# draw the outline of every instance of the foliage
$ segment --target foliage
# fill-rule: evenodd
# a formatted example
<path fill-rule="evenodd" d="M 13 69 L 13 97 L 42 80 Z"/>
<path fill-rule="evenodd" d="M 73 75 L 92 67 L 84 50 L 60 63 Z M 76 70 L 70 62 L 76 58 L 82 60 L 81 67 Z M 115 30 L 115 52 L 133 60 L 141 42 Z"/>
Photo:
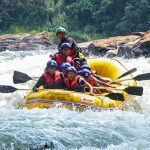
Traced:
<path fill-rule="evenodd" d="M 10 33 L 31 32 L 35 33 L 44 30 L 50 32 L 55 32 L 56 27 L 61 25 L 67 29 L 74 37 L 81 40 L 86 41 L 97 38 L 118 35 L 125 35 L 134 32 L 141 31 L 145 31 L 150 29 L 150 0 L 77 0 L 17 0 L 0 0 L 0 33 Z"/>

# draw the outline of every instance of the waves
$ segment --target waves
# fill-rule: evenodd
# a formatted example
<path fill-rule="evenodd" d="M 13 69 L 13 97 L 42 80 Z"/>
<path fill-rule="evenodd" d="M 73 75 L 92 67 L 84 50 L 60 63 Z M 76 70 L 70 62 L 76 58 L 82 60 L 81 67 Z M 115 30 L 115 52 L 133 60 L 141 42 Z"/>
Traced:
<path fill-rule="evenodd" d="M 137 102 L 140 103 L 143 111 L 141 113 L 132 111 L 132 110 L 125 112 L 119 111 L 109 112 L 111 111 L 97 112 L 88 111 L 80 113 L 63 109 L 36 109 L 28 110 L 23 108 L 25 91 L 20 91 L 10 94 L 4 94 L 0 93 L 0 149 L 9 150 L 27 150 L 31 148 L 29 147 L 42 145 L 46 142 L 52 141 L 56 150 L 98 150 L 102 149 L 109 150 L 126 150 L 124 149 L 132 150 L 136 149 L 143 150 L 150 148 L 150 144 L 149 140 L 150 136 L 150 90 L 149 92 L 150 81 L 144 81 L 139 83 L 139 85 L 144 87 L 144 95 L 141 97 L 136 97 Z M 33 52 L 29 51 L 25 52 L 2 52 L 0 58 L 0 84 L 7 85 L 12 85 L 18 88 L 31 88 L 35 83 L 33 80 L 23 84 L 14 85 L 12 81 L 13 71 L 15 70 L 26 73 L 30 76 L 40 76 L 43 72 L 50 53 L 54 53 L 56 51 L 41 51 Z M 136 68 L 139 70 L 133 75 L 150 72 L 150 58 L 124 59 L 119 58 L 120 60 L 128 69 Z"/>

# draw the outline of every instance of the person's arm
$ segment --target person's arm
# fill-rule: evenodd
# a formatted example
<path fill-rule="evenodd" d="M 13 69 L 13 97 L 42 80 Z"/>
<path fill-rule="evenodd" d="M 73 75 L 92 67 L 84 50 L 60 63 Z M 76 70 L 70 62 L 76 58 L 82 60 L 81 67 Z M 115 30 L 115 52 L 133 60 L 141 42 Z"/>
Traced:
<path fill-rule="evenodd" d="M 100 85 L 108 87 L 114 87 L 110 85 L 97 79 L 94 77 L 94 80 Z"/>
<path fill-rule="evenodd" d="M 80 83 L 86 86 L 90 89 L 90 94 L 93 95 L 94 95 L 93 91 L 93 87 L 86 81 L 82 78 L 78 78 L 80 79 L 79 82 Z"/>
<path fill-rule="evenodd" d="M 63 88 L 66 88 L 65 79 L 64 74 L 62 72 L 60 73 L 62 84 L 63 84 Z"/>
<path fill-rule="evenodd" d="M 103 82 L 108 82 L 112 81 L 110 78 L 102 77 L 96 74 L 94 74 L 94 77 L 99 80 Z"/>
<path fill-rule="evenodd" d="M 42 75 L 34 86 L 33 89 L 34 92 L 37 92 L 39 87 L 43 85 L 45 85 L 45 79 Z"/>

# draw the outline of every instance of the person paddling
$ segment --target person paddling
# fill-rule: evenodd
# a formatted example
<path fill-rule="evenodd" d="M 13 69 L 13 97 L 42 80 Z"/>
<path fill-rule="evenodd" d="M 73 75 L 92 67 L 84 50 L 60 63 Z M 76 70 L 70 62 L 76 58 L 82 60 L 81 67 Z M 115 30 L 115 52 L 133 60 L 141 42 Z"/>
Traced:
<path fill-rule="evenodd" d="M 77 73 L 82 76 L 85 80 L 86 81 L 93 87 L 95 86 L 96 87 L 104 86 L 107 87 L 113 87 L 109 85 L 108 84 L 98 80 L 99 79 L 96 79 L 88 69 L 85 69 L 81 70 Z M 101 93 L 101 91 L 97 89 L 94 89 L 94 93 Z M 86 91 L 89 91 L 89 89 L 85 84 L 85 87 Z"/>
<path fill-rule="evenodd" d="M 56 61 L 58 65 L 58 69 L 60 69 L 60 66 L 64 63 L 66 62 L 72 65 L 73 65 L 73 61 L 71 57 L 69 56 L 71 48 L 71 45 L 68 43 L 63 43 L 61 44 L 61 48 L 60 52 L 57 53 L 53 55 L 50 55 L 51 59 Z"/>
<path fill-rule="evenodd" d="M 70 44 L 71 45 L 71 49 L 70 54 L 69 56 L 73 59 L 77 57 L 81 59 L 80 60 L 84 63 L 86 63 L 86 60 L 83 54 L 82 55 L 82 51 L 81 48 L 78 47 L 76 41 L 71 37 L 67 36 L 65 28 L 64 28 L 60 26 L 60 28 L 59 26 L 56 30 L 56 34 L 58 41 L 59 39 L 58 47 L 58 51 L 61 51 L 61 45 L 62 43 L 66 43 L 66 42 Z"/>
<path fill-rule="evenodd" d="M 86 85 L 90 90 L 90 94 L 93 95 L 94 95 L 93 91 L 93 87 L 81 77 L 78 75 L 77 76 L 77 72 L 75 68 L 76 67 L 71 66 L 73 67 L 69 67 L 67 70 L 67 78 L 65 79 L 66 89 L 69 90 L 79 92 L 85 92 L 84 85 Z"/>
<path fill-rule="evenodd" d="M 37 82 L 33 88 L 33 91 L 36 92 L 37 92 L 39 87 L 42 86 L 43 86 L 44 89 L 61 89 L 65 88 L 64 77 L 63 73 L 62 73 L 58 71 L 57 70 L 57 65 L 56 61 L 52 60 L 51 60 L 47 62 L 47 72 L 42 75 Z"/>
<path fill-rule="evenodd" d="M 86 64 L 82 66 L 81 65 L 80 70 L 87 69 L 88 69 L 95 78 L 104 83 L 111 82 L 111 79 L 110 78 L 102 77 L 98 75 L 97 75 L 95 70 L 91 70 L 91 67 L 88 65 Z"/>

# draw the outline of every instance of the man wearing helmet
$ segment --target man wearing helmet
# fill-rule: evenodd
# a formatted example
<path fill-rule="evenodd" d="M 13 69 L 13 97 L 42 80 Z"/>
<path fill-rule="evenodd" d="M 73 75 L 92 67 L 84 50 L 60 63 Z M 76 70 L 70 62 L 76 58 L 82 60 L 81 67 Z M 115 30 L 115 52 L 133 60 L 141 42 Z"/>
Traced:
<path fill-rule="evenodd" d="M 72 65 L 73 65 L 73 61 L 71 57 L 69 56 L 71 47 L 72 46 L 68 43 L 63 43 L 61 44 L 61 48 L 60 52 L 57 53 L 53 55 L 51 55 L 51 59 L 56 61 L 58 65 L 58 69 L 60 70 L 60 66 L 64 63 L 66 63 L 66 62 Z"/>
<path fill-rule="evenodd" d="M 75 68 L 76 67 L 70 66 L 72 67 L 68 67 L 67 70 L 67 79 L 66 77 L 65 82 L 67 90 L 69 90 L 79 92 L 85 92 L 84 84 L 85 85 L 88 87 L 91 94 L 92 96 L 93 94 L 93 87 L 86 81 L 81 77 L 78 75 L 77 76 L 77 72 Z"/>
<path fill-rule="evenodd" d="M 44 73 L 39 79 L 33 88 L 33 91 L 36 92 L 37 92 L 39 87 L 42 86 L 45 88 L 43 89 L 61 89 L 65 87 L 64 78 L 64 77 L 63 73 L 62 73 L 58 71 L 57 70 L 57 62 L 53 60 L 51 60 L 47 62 L 47 72 Z"/>
<path fill-rule="evenodd" d="M 59 52 L 61 49 L 61 45 L 62 43 L 66 43 L 66 42 L 70 44 L 71 45 L 71 49 L 70 54 L 69 56 L 73 58 L 72 59 L 76 58 L 76 57 L 80 58 L 83 62 L 84 64 L 86 61 L 84 57 L 84 56 L 81 51 L 82 51 L 81 48 L 78 47 L 77 44 L 73 38 L 66 35 L 66 31 L 65 28 L 64 28 L 60 26 L 60 28 L 59 26 L 56 30 L 56 35 L 59 41 L 58 48 Z"/>
<path fill-rule="evenodd" d="M 100 86 L 111 87 L 113 87 L 104 82 L 100 81 L 93 76 L 91 72 L 92 71 L 90 71 L 87 69 L 83 69 L 79 71 L 78 74 L 82 76 L 85 80 L 86 81 L 93 87 L 94 86 L 99 87 Z M 101 93 L 101 91 L 97 89 L 94 89 L 94 93 Z M 89 88 L 86 86 L 85 85 L 86 91 L 89 91 Z"/>
<path fill-rule="evenodd" d="M 67 68 L 72 66 L 68 63 L 63 63 L 60 68 L 60 70 L 64 75 L 65 79 L 66 78 L 67 72 Z"/>

